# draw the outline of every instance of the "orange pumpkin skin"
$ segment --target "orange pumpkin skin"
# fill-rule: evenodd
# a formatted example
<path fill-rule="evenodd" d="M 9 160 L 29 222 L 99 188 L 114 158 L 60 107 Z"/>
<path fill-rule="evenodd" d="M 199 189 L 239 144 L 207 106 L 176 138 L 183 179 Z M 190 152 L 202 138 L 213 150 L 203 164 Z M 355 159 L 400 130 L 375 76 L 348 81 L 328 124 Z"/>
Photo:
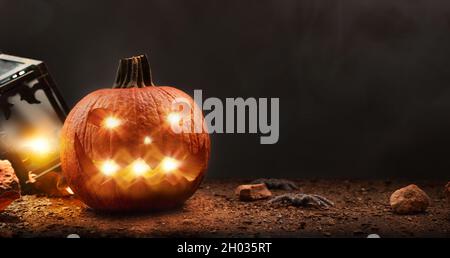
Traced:
<path fill-rule="evenodd" d="M 203 115 L 191 97 L 176 88 L 164 86 L 133 87 L 133 82 L 141 86 L 150 82 L 138 79 L 127 83 L 127 88 L 103 89 L 92 92 L 75 105 L 69 114 L 62 129 L 61 160 L 64 175 L 69 185 L 82 201 L 93 209 L 107 211 L 139 211 L 169 209 L 181 205 L 195 192 L 204 177 L 210 153 L 210 140 L 205 128 Z M 203 132 L 190 132 L 175 133 L 167 121 L 167 115 L 173 112 L 172 101 L 177 98 L 182 98 L 190 103 L 190 114 L 200 114 Z M 127 172 L 121 172 L 113 177 L 103 174 L 99 168 L 99 162 L 112 159 L 124 169 L 138 159 L 143 160 L 153 169 L 148 176 L 134 176 Z M 165 156 L 179 161 L 179 166 L 174 173 L 165 173 L 158 171 Z M 120 125 L 113 129 L 103 128 L 101 122 L 107 116 L 113 116 L 120 120 Z M 151 144 L 143 143 L 146 137 L 151 137 Z M 138 59 L 138 63 L 146 60 Z"/>

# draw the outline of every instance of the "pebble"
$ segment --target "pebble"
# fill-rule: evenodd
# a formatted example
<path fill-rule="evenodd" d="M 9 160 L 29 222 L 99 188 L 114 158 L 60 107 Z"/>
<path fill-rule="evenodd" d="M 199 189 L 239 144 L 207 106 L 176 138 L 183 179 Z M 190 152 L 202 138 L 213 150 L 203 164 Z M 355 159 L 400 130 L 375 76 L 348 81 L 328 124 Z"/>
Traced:
<path fill-rule="evenodd" d="M 247 185 L 242 185 L 238 186 L 235 190 L 235 194 L 238 196 L 241 201 L 253 201 L 257 200 L 266 199 L 272 196 L 272 193 L 270 192 L 265 184 L 251 184 Z"/>
<path fill-rule="evenodd" d="M 390 200 L 390 204 L 392 209 L 394 213 L 401 214 L 412 214 L 424 212 L 428 207 L 430 203 L 430 199 L 426 193 L 416 185 L 412 184 L 405 187 L 397 190 L 391 195 Z"/>

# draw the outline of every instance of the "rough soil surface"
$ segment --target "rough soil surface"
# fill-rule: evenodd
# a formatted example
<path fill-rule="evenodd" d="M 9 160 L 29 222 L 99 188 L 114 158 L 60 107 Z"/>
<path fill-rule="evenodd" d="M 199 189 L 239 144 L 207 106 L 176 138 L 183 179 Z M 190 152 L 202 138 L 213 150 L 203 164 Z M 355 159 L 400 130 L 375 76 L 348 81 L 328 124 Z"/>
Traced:
<path fill-rule="evenodd" d="M 233 192 L 237 186 L 251 181 L 237 180 L 233 181 L 207 181 L 183 207 L 173 211 L 158 213 L 126 215 L 117 215 L 99 214 L 87 208 L 74 198 L 52 198 L 33 196 L 25 196 L 11 204 L 0 216 L 0 237 L 65 237 L 70 234 L 77 234 L 83 237 L 365 237 L 369 234 L 377 234 L 383 237 L 450 237 L 450 207 L 445 198 L 444 187 L 447 182 L 336 181 L 295 181 L 300 187 L 296 192 L 320 194 L 334 202 L 335 206 L 327 210 L 287 206 L 279 204 L 273 205 L 266 200 L 260 200 L 252 202 L 240 202 Z M 398 215 L 393 213 L 389 204 L 389 197 L 396 189 L 415 182 L 431 197 L 431 204 L 425 213 L 414 215 Z M 288 192 L 283 190 L 273 190 L 273 197 Z"/>

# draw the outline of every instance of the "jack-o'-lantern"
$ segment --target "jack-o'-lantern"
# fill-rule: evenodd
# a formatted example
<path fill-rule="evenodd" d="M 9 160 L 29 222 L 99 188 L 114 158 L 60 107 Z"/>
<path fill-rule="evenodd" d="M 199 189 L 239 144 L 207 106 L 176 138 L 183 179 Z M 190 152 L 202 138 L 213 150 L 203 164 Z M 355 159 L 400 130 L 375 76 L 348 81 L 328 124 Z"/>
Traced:
<path fill-rule="evenodd" d="M 115 86 L 111 89 L 100 89 L 89 94 L 76 104 L 69 114 L 62 129 L 61 160 L 64 175 L 70 187 L 80 199 L 93 209 L 108 211 L 140 211 L 171 208 L 180 205 L 195 192 L 202 180 L 207 167 L 210 151 L 210 141 L 201 111 L 191 97 L 182 91 L 168 86 L 155 86 L 152 81 L 149 65 L 145 55 L 120 60 Z M 181 123 L 181 127 L 187 124 L 194 127 L 194 121 L 187 123 L 181 121 L 178 111 L 173 109 L 173 101 L 180 98 L 187 101 L 190 114 L 199 114 L 202 131 L 198 132 L 194 130 L 173 131 L 173 123 Z M 196 120 L 193 116 L 188 119 Z"/>

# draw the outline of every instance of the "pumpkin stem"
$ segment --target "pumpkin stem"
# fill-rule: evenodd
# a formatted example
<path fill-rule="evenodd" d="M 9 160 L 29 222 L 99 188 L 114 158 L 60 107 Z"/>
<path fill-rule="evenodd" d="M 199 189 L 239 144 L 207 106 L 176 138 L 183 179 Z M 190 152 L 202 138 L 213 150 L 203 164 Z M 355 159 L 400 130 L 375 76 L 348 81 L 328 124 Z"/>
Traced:
<path fill-rule="evenodd" d="M 142 88 L 148 86 L 154 86 L 152 81 L 152 77 L 149 63 L 147 58 L 145 55 L 133 56 L 135 57 L 125 58 L 120 60 L 117 72 L 115 83 L 113 88 L 131 88 L 135 87 Z"/>

